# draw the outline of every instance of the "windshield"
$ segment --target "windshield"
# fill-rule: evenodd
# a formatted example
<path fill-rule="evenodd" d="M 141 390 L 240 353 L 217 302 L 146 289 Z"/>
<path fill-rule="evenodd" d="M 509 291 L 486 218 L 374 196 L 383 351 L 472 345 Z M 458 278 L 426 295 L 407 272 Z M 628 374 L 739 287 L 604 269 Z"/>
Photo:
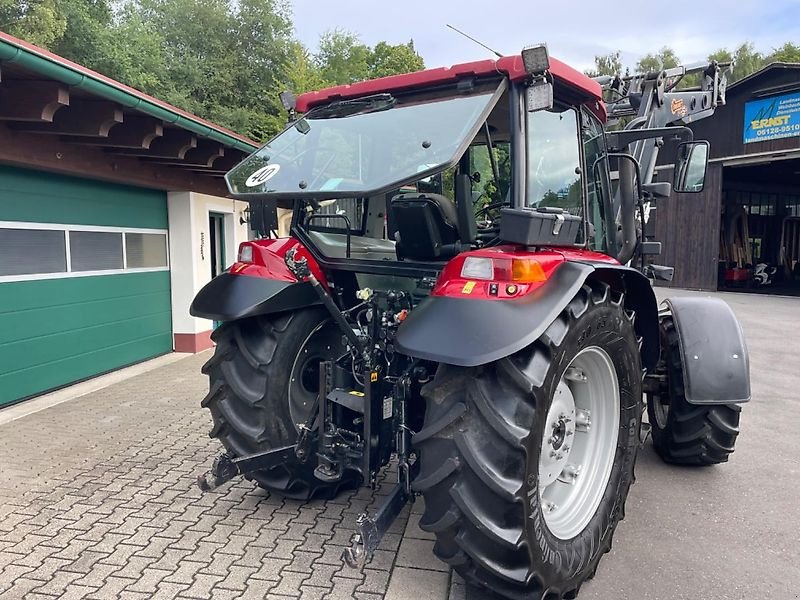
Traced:
<path fill-rule="evenodd" d="M 457 152 L 476 130 L 481 116 L 490 108 L 500 83 L 494 83 L 454 97 L 452 89 L 447 97 L 423 97 L 419 94 L 396 98 L 386 94 L 335 103 L 312 110 L 231 171 L 226 177 L 231 192 L 238 195 L 256 194 L 313 195 L 317 197 L 364 197 L 370 192 L 389 190 L 426 172 L 435 172 L 454 160 Z"/>

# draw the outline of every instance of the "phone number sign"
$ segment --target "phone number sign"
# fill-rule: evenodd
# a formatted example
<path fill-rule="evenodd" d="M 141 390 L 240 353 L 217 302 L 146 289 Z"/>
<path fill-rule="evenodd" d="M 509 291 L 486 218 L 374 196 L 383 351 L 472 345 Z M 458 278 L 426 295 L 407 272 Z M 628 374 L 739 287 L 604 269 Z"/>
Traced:
<path fill-rule="evenodd" d="M 749 143 L 800 136 L 800 93 L 794 93 L 751 101 L 745 104 L 744 117 L 744 131 L 743 140 L 745 144 Z"/>

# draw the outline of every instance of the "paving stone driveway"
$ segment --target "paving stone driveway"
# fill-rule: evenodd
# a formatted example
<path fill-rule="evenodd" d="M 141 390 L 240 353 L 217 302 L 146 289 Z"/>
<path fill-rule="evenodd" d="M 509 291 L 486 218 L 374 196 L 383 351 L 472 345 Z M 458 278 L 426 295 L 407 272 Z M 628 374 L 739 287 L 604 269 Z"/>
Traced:
<path fill-rule="evenodd" d="M 376 600 L 383 598 L 447 598 L 450 586 L 455 596 L 464 594 L 458 582 L 451 586 L 450 573 L 431 555 L 432 541 L 416 525 L 420 506 L 398 519 L 363 574 L 342 566 L 339 556 L 351 537 L 355 517 L 376 500 L 367 488 L 344 494 L 333 501 L 301 503 L 272 496 L 241 479 L 212 493 L 200 494 L 192 480 L 209 465 L 220 445 L 206 436 L 211 424 L 208 412 L 198 408 L 207 383 L 198 370 L 208 356 L 204 354 L 182 360 L 0 427 L 0 598 L 94 598 L 99 599 L 212 598 L 222 600 L 237 598 L 310 598 Z M 396 473 L 388 472 L 375 497 L 388 493 Z"/>
<path fill-rule="evenodd" d="M 431 555 L 432 542 L 416 525 L 421 502 L 397 521 L 364 575 L 342 567 L 338 557 L 351 536 L 354 519 L 374 498 L 366 488 L 331 501 L 302 504 L 273 497 L 242 480 L 202 496 L 192 484 L 196 475 L 208 467 L 219 448 L 208 436 L 210 416 L 198 406 L 208 384 L 198 371 L 208 354 L 183 359 L 62 404 L 0 426 L 0 600 L 51 598 L 271 598 L 354 598 L 358 600 L 486 600 L 485 594 L 467 589 Z M 628 500 L 626 518 L 617 530 L 613 552 L 604 558 L 597 577 L 581 589 L 580 600 L 800 600 L 800 586 L 800 435 L 800 315 L 798 299 L 723 294 L 741 319 L 751 354 L 753 401 L 744 407 L 742 432 L 730 464 L 710 469 L 684 469 L 663 464 L 646 443 L 637 461 L 637 481 Z M 389 472 L 377 494 L 386 493 L 395 475 Z"/>

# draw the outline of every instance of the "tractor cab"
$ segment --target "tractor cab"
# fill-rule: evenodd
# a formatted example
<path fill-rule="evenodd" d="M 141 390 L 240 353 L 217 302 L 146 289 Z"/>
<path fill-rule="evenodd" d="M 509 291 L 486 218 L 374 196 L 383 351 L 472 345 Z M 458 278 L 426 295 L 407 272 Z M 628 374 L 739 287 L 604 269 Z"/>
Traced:
<path fill-rule="evenodd" d="M 447 261 L 465 251 L 497 247 L 568 247 L 600 252 L 626 263 L 637 253 L 658 254 L 658 244 L 643 245 L 641 203 L 670 196 L 670 184 L 648 185 L 658 147 L 652 140 L 666 133 L 653 125 L 671 125 L 670 136 L 682 140 L 675 175 L 693 181 L 680 187 L 686 191 L 702 191 L 707 156 L 690 139 L 691 132 L 654 108 L 645 128 L 641 117 L 622 135 L 607 139 L 604 128 L 608 115 L 601 84 L 549 56 L 544 45 L 525 49 L 521 55 L 386 78 L 304 94 L 290 104 L 292 114 L 301 113 L 278 136 L 231 171 L 226 178 L 233 196 L 250 201 L 254 228 L 267 237 L 272 229 L 288 236 L 288 228 L 277 223 L 276 209 L 320 264 L 334 267 L 349 264 L 357 272 L 417 276 L 439 272 Z"/>
<path fill-rule="evenodd" d="M 608 223 L 612 198 L 607 163 L 595 164 L 606 152 L 603 131 L 605 112 L 600 85 L 556 60 L 547 59 L 543 66 L 550 76 L 527 70 L 524 58 L 519 56 L 400 76 L 301 95 L 295 105 L 303 114 L 267 145 L 230 172 L 226 178 L 233 194 L 252 203 L 253 224 L 265 234 L 274 220 L 262 218 L 266 211 L 293 209 L 292 229 L 322 263 L 352 262 L 364 271 L 385 272 L 388 263 L 405 273 L 438 271 L 446 261 L 467 250 L 500 246 L 506 243 L 533 245 L 544 243 L 606 251 L 615 244 Z M 531 236 L 531 228 L 542 226 L 541 220 L 549 226 L 542 240 Z M 565 224 L 553 234 L 555 224 Z"/>

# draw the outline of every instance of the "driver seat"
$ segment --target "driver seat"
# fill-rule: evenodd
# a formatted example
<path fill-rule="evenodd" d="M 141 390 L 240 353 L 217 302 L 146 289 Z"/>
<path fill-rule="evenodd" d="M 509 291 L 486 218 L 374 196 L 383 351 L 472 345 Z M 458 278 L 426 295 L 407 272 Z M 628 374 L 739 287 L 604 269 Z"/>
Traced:
<path fill-rule="evenodd" d="M 458 218 L 455 204 L 443 195 L 431 193 L 414 193 L 398 194 L 391 199 L 390 205 L 392 224 L 395 229 L 396 250 L 399 259 L 426 260 L 439 260 L 451 258 L 462 250 L 457 226 Z"/>

